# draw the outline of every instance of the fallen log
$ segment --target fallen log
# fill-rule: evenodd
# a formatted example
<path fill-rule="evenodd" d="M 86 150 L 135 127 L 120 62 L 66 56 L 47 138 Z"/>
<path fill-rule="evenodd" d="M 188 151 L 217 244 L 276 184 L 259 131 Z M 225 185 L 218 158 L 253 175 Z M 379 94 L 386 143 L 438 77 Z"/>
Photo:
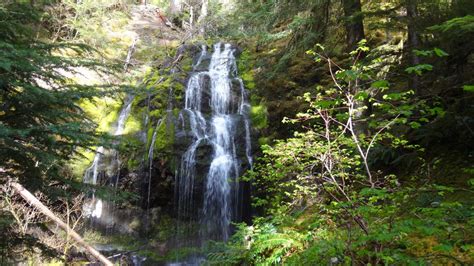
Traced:
<path fill-rule="evenodd" d="M 43 204 L 32 194 L 27 190 L 20 184 L 11 180 L 10 184 L 14 191 L 18 194 L 30 204 L 43 214 L 52 220 L 77 242 L 79 244 L 85 248 L 90 254 L 96 258 L 103 264 L 109 266 L 113 266 L 113 263 L 91 246 L 86 243 L 79 234 L 78 234 L 52 212 L 48 207 Z"/>

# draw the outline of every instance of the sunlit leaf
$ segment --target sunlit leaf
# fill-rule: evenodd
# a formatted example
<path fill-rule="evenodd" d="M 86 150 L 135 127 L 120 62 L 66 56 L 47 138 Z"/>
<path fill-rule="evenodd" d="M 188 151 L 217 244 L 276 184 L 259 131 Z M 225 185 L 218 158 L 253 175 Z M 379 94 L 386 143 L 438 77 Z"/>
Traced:
<path fill-rule="evenodd" d="M 438 48 L 434 48 L 433 50 L 435 54 L 439 57 L 445 57 L 450 55 L 443 50 Z"/>
<path fill-rule="evenodd" d="M 371 85 L 372 88 L 388 88 L 389 86 L 389 82 L 385 80 L 380 80 L 373 82 Z"/>
<path fill-rule="evenodd" d="M 474 85 L 464 85 L 463 88 L 464 91 L 470 92 L 474 92 Z"/>

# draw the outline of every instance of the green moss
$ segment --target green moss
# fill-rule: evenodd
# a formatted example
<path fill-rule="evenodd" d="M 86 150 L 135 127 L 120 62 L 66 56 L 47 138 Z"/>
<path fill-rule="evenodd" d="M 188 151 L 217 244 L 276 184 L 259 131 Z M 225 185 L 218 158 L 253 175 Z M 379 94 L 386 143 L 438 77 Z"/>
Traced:
<path fill-rule="evenodd" d="M 250 71 L 249 71 L 242 73 L 240 76 L 244 82 L 245 87 L 250 90 L 254 89 L 256 85 L 255 84 L 254 78 L 252 72 Z"/>
<path fill-rule="evenodd" d="M 128 118 L 125 124 L 124 133 L 125 134 L 134 134 L 140 131 L 141 129 L 141 119 L 137 117 L 137 114 L 140 114 L 140 112 L 131 112 L 131 114 Z"/>
<path fill-rule="evenodd" d="M 69 164 L 69 166 L 71 169 L 73 176 L 79 181 L 81 181 L 84 173 L 87 168 L 89 167 L 93 160 L 96 153 L 90 150 L 85 150 L 81 148 L 79 148 L 78 153 L 79 154 L 75 155 Z"/>
<path fill-rule="evenodd" d="M 266 128 L 268 125 L 268 118 L 267 120 L 268 114 L 267 107 L 262 103 L 258 104 L 260 105 L 255 105 L 251 107 L 250 114 L 251 121 L 254 128 L 261 129 Z"/>
<path fill-rule="evenodd" d="M 165 77 L 164 81 L 162 79 L 164 76 L 159 73 L 158 71 L 153 71 L 151 68 L 148 73 L 146 73 L 144 78 L 143 83 L 146 84 L 146 88 L 151 91 L 155 90 L 158 86 L 169 86 L 171 81 L 172 81 L 169 77 Z"/>
<path fill-rule="evenodd" d="M 254 76 L 254 59 L 250 53 L 251 52 L 245 51 L 240 55 L 240 57 L 238 61 L 238 67 L 240 75 L 243 81 L 246 88 L 250 90 L 254 89 L 256 86 Z"/>
<path fill-rule="evenodd" d="M 152 260 L 151 262 L 161 262 L 166 260 L 164 257 L 159 255 L 155 250 L 151 250 L 145 249 L 146 250 L 140 249 L 140 250 L 136 252 L 141 256 L 145 257 Z"/>
<path fill-rule="evenodd" d="M 122 103 L 116 99 L 109 97 L 105 97 L 103 98 L 96 98 L 92 101 L 88 100 L 82 100 L 79 104 L 89 118 L 93 121 L 98 125 L 97 131 L 107 133 L 105 132 L 110 132 L 111 128 L 116 121 L 118 116 L 119 111 L 122 105 Z"/>
<path fill-rule="evenodd" d="M 138 169 L 140 165 L 140 161 L 132 158 L 130 158 L 127 162 L 127 168 L 131 171 Z"/>
<path fill-rule="evenodd" d="M 185 86 L 183 84 L 179 83 L 175 83 L 173 87 L 176 93 L 177 92 L 184 92 L 185 90 Z"/>
<path fill-rule="evenodd" d="M 267 137 L 262 137 L 258 138 L 258 140 L 259 146 L 268 145 L 271 143 L 271 138 Z"/>
<path fill-rule="evenodd" d="M 150 126 L 149 126 L 147 130 L 147 147 L 149 147 L 151 143 L 154 131 L 154 127 Z"/>
<path fill-rule="evenodd" d="M 192 58 L 188 57 L 186 57 L 186 58 L 182 60 L 181 64 L 182 66 L 182 70 L 187 73 L 188 71 L 189 73 L 192 69 Z"/>
<path fill-rule="evenodd" d="M 136 59 L 142 61 L 149 61 L 150 59 L 157 58 L 164 58 L 166 55 L 165 51 L 161 49 L 156 49 L 156 47 L 150 46 L 140 46 L 140 49 L 137 49 L 133 56 Z"/>
<path fill-rule="evenodd" d="M 180 112 L 181 112 L 181 109 L 177 108 L 175 108 L 172 110 L 173 116 L 177 118 L 178 117 Z"/>
<path fill-rule="evenodd" d="M 102 98 L 96 98 L 91 101 L 89 100 L 82 100 L 79 104 L 89 118 L 97 124 L 98 126 L 96 130 L 103 133 L 112 133 L 112 128 L 116 122 L 120 111 L 123 105 L 122 101 L 109 97 Z M 123 136 L 122 137 L 121 146 L 126 146 L 128 151 L 133 148 L 129 147 L 137 144 L 133 137 L 129 137 L 141 130 L 141 120 L 139 116 L 142 114 L 143 110 L 135 108 L 131 113 L 126 122 Z M 88 150 L 80 149 L 75 157 L 71 160 L 69 165 L 73 174 L 78 180 L 82 178 L 84 171 L 89 167 L 93 160 L 95 153 L 93 150 Z M 137 161 L 130 157 L 126 158 L 132 161 L 128 163 L 129 167 L 136 167 Z"/>
<path fill-rule="evenodd" d="M 174 81 L 173 77 L 171 75 L 169 76 L 165 76 L 165 79 L 163 80 L 158 84 L 157 83 L 156 89 L 163 89 L 167 90 L 173 85 Z M 161 77 L 160 78 L 161 80 Z"/>
<path fill-rule="evenodd" d="M 95 98 L 92 100 L 82 100 L 78 103 L 79 105 L 85 113 L 87 117 L 97 124 L 96 132 L 111 133 L 111 130 L 117 119 L 119 111 L 122 105 L 122 102 L 111 97 L 104 97 L 102 98 Z M 85 171 L 91 164 L 95 155 L 94 149 L 92 150 L 87 150 L 80 148 L 77 151 L 77 155 L 74 156 L 69 163 L 69 166 L 74 177 L 78 180 L 82 180 L 82 177 Z"/>
<path fill-rule="evenodd" d="M 172 123 L 168 123 L 165 122 L 161 123 L 157 130 L 157 134 L 154 149 L 158 151 L 165 151 L 169 149 L 174 143 L 174 124 Z M 162 119 L 166 119 L 166 116 L 165 118 Z"/>
<path fill-rule="evenodd" d="M 160 108 L 150 111 L 149 116 L 151 118 L 159 119 L 163 116 L 163 112 L 162 108 Z M 156 105 L 160 103 L 154 103 Z"/>

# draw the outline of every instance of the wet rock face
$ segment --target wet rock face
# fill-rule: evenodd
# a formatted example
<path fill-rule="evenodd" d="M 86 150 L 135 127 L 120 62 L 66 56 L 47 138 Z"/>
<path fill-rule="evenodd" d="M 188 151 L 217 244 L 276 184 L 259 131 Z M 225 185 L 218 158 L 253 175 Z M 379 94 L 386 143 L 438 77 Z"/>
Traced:
<path fill-rule="evenodd" d="M 175 178 L 175 195 L 178 217 L 189 219 L 199 220 L 206 225 L 202 232 L 209 238 L 219 240 L 227 240 L 231 221 L 236 221 L 240 220 L 238 209 L 242 192 L 237 179 L 251 164 L 251 149 L 248 94 L 243 85 L 242 81 L 238 76 L 235 56 L 238 52 L 235 47 L 229 44 L 218 43 L 212 49 L 202 46 L 194 61 L 193 71 L 189 74 L 184 99 L 176 121 L 174 150 L 180 163 Z"/>
<path fill-rule="evenodd" d="M 211 59 L 211 55 L 206 55 L 201 58 L 201 61 L 198 62 L 198 59 L 195 59 L 194 62 L 195 65 L 194 70 L 196 72 L 208 71 Z"/>
<path fill-rule="evenodd" d="M 248 117 L 250 107 L 247 102 L 247 93 L 238 77 L 234 58 L 239 52 L 236 47 L 222 44 L 213 48 L 207 47 L 204 53 L 201 45 L 189 45 L 180 47 L 175 58 L 162 64 L 159 71 L 171 68 L 173 73 L 168 97 L 168 91 L 161 88 L 154 91 L 166 94 L 162 95 L 155 93 L 142 98 L 138 96 L 132 112 L 140 110 L 147 115 L 144 129 L 137 136 L 138 141 L 144 144 L 143 156 L 133 156 L 125 150 L 119 153 L 120 160 L 110 160 L 116 156 L 104 156 L 99 165 L 102 170 L 97 177 L 99 183 L 116 187 L 126 199 L 103 201 L 103 217 L 92 222 L 104 231 L 133 235 L 145 235 L 154 224 L 159 224 L 162 214 L 167 214 L 179 219 L 201 223 L 209 223 L 208 227 L 228 228 L 231 221 L 237 220 L 239 199 L 233 199 L 234 195 L 242 195 L 241 186 L 236 186 L 236 178 L 250 167 L 248 138 L 250 133 Z M 158 119 L 166 120 L 166 129 L 158 130 L 154 155 L 149 157 L 150 139 L 159 128 Z M 196 96 L 189 98 L 189 84 L 194 75 L 195 79 Z M 181 56 L 188 67 L 173 67 L 173 62 Z M 215 239 L 223 239 L 222 235 L 228 234 L 226 228 L 219 232 L 211 232 Z M 213 179 L 225 184 L 220 188 L 208 180 L 212 170 L 214 174 Z M 221 49 L 222 54 L 232 50 L 232 54 L 213 55 L 215 49 Z M 135 168 L 127 170 L 127 163 L 134 159 L 134 164 Z M 226 219 L 215 224 L 210 221 L 222 216 Z M 223 93 L 216 91 L 216 86 L 224 86 Z M 222 206 L 224 203 L 234 209 L 225 210 Z M 112 170 L 120 167 L 119 176 Z M 211 219 L 207 220 L 202 215 L 206 212 Z M 182 182 L 187 178 L 192 179 L 187 183 Z M 180 89 L 174 88 L 176 84 L 181 85 Z M 193 173 L 187 177 L 186 171 Z M 195 143 L 194 149 L 189 148 Z"/>
<path fill-rule="evenodd" d="M 143 197 L 142 203 L 143 209 L 149 208 L 150 210 L 158 208 L 165 211 L 172 212 L 173 204 L 172 200 L 173 196 L 174 174 L 171 170 L 170 167 L 171 162 L 164 158 L 158 158 L 153 161 L 153 164 L 151 170 L 151 183 L 150 187 L 151 191 L 150 196 L 150 203 L 148 207 L 147 197 Z M 142 187 L 143 195 L 147 195 L 148 191 L 148 178 L 142 182 Z M 150 173 L 148 173 L 143 176 L 146 176 Z"/>
<path fill-rule="evenodd" d="M 188 45 L 179 47 L 175 58 L 183 57 L 182 61 L 193 62 L 189 72 L 185 73 L 184 67 L 177 67 L 172 70 L 175 76 L 179 77 L 178 84 L 187 89 L 177 98 L 174 88 L 170 88 L 169 107 L 166 122 L 173 136 L 166 142 L 171 144 L 164 149 L 157 148 L 151 162 L 145 154 L 143 161 L 136 161 L 140 166 L 139 170 L 129 171 L 122 169 L 118 185 L 121 190 L 137 194 L 141 197 L 128 202 L 135 206 L 140 206 L 141 213 L 117 213 L 125 222 L 115 225 L 116 230 L 129 233 L 144 232 L 150 224 L 158 223 L 160 218 L 157 211 L 188 220 L 200 220 L 205 208 L 204 202 L 210 198 L 208 176 L 213 166 L 217 178 L 227 176 L 230 185 L 226 200 L 228 205 L 236 206 L 240 204 L 230 195 L 239 195 L 239 187 L 235 187 L 234 180 L 250 167 L 248 138 L 250 133 L 248 117 L 250 107 L 247 102 L 247 92 L 238 76 L 235 61 L 228 62 L 240 53 L 236 47 L 221 44 L 219 48 L 223 53 L 233 49 L 232 56 L 221 55 L 220 64 L 227 68 L 226 76 L 221 73 L 211 48 L 207 47 L 204 53 L 202 45 Z M 226 150 L 221 156 L 231 158 L 227 169 L 221 170 L 215 160 L 219 152 L 219 144 Z M 142 132 L 142 141 L 149 145 L 151 135 L 149 131 L 157 125 L 156 117 L 150 116 L 147 129 Z M 160 110 L 167 104 L 151 105 L 144 100 L 138 104 L 144 110 L 148 107 L 150 114 Z M 127 218 L 127 214 L 142 217 L 147 213 L 152 213 L 150 220 L 145 224 Z M 216 101 L 216 86 L 222 86 L 223 79 L 227 80 L 225 93 L 219 96 L 225 97 Z M 196 97 L 189 97 L 189 83 L 194 76 L 195 80 Z M 209 209 L 214 215 L 222 211 L 216 198 Z M 233 218 L 239 215 L 237 211 L 231 210 L 222 214 Z M 226 127 L 221 128 L 216 122 L 224 117 Z M 174 60 L 163 63 L 164 68 L 171 67 Z M 180 200 L 185 201 L 187 205 L 179 210 Z M 158 135 L 156 143 L 163 141 L 163 136 Z M 193 178 L 187 184 L 181 184 L 187 178 Z M 224 227 L 231 221 L 229 220 L 219 224 Z M 216 110 L 217 107 L 226 105 L 223 109 Z M 145 147 L 143 154 L 147 153 L 149 147 Z M 228 140 L 223 141 L 220 134 Z M 149 203 L 147 195 L 150 189 Z M 190 148 L 194 143 L 191 155 Z M 128 207 L 121 205 L 119 209 Z M 124 162 L 128 159 L 125 154 Z M 192 175 L 186 176 L 189 171 Z"/>

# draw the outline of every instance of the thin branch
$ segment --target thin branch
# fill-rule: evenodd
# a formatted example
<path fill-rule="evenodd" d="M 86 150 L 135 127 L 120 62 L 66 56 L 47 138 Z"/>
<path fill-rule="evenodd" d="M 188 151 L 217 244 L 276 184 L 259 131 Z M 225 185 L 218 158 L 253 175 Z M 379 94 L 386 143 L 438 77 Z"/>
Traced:
<path fill-rule="evenodd" d="M 379 130 L 377 132 L 373 137 L 370 142 L 367 148 L 366 152 L 365 157 L 368 157 L 369 152 L 372 146 L 375 141 L 377 136 L 383 131 L 388 128 L 391 124 L 393 124 L 400 115 L 399 113 L 396 117 Z"/>
<path fill-rule="evenodd" d="M 375 186 L 373 179 L 368 163 L 366 155 L 355 132 L 353 125 L 353 120 L 352 120 L 354 109 L 354 103 L 351 95 L 348 93 L 346 96 L 348 100 L 349 106 L 349 116 L 348 120 L 351 122 L 348 122 L 349 127 L 349 131 L 351 134 L 358 151 L 363 160 L 365 169 L 367 173 L 369 180 L 370 185 L 371 183 L 371 188 L 374 188 Z"/>

